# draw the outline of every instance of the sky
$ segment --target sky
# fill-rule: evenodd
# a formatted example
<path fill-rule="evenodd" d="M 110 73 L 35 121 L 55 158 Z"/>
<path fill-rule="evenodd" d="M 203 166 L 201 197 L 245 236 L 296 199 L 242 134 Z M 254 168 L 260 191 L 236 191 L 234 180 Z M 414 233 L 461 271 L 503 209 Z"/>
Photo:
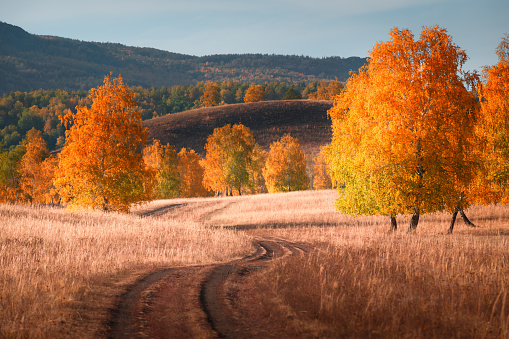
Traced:
<path fill-rule="evenodd" d="M 150 47 L 177 53 L 199 56 L 218 54 L 260 53 L 325 57 L 337 56 L 346 58 L 352 56 L 367 57 L 369 51 L 376 43 L 389 40 L 389 33 L 392 28 L 410 29 L 417 39 L 423 26 L 439 26 L 446 29 L 456 45 L 465 50 L 469 58 L 465 66 L 467 70 L 480 70 L 483 66 L 496 64 L 498 60 L 495 51 L 503 36 L 509 33 L 509 0 L 289 0 L 84 0 L 80 1 L 70 0 L 0 0 L 0 21 L 18 26 L 32 34 L 57 36 L 85 41 L 111 42 L 140 47 Z"/>

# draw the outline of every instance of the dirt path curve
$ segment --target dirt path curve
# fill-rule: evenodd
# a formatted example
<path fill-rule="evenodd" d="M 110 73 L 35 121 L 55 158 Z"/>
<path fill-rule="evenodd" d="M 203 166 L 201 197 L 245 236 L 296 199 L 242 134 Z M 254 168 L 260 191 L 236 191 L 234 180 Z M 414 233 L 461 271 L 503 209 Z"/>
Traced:
<path fill-rule="evenodd" d="M 109 338 L 196 338 L 235 338 L 250 337 L 249 333 L 253 333 L 242 319 L 238 319 L 238 299 L 235 290 L 229 287 L 228 281 L 235 279 L 237 283 L 253 272 L 263 269 L 269 261 L 311 251 L 308 246 L 277 238 L 254 238 L 254 243 L 257 249 L 255 253 L 242 259 L 223 264 L 179 267 L 163 270 L 152 274 L 137 283 L 124 295 L 118 307 L 112 314 Z"/>

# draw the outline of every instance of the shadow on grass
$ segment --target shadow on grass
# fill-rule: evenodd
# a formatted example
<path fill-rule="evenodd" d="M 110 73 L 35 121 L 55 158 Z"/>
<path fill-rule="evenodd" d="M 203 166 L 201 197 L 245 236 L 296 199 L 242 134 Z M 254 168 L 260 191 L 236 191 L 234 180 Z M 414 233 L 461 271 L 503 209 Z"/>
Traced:
<path fill-rule="evenodd" d="M 161 216 L 177 208 L 182 207 L 188 205 L 185 203 L 182 203 L 178 204 L 173 204 L 167 205 L 148 211 L 138 214 L 142 217 L 156 217 Z"/>
<path fill-rule="evenodd" d="M 210 227 L 214 228 L 218 228 L 236 230 L 241 230 L 264 229 L 271 229 L 294 228 L 317 227 L 344 227 L 367 226 L 371 225 L 348 223 L 312 223 L 308 222 L 298 223 L 292 222 L 290 223 L 257 223 L 233 225 L 220 226 L 214 225 Z"/>

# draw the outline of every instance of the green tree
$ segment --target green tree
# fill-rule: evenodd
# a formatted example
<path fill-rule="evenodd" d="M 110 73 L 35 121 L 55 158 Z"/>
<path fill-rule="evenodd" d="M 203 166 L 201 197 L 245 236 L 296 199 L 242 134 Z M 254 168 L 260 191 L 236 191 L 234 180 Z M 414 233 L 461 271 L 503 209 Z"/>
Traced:
<path fill-rule="evenodd" d="M 155 172 L 154 197 L 157 199 L 167 199 L 176 198 L 179 194 L 179 178 L 177 154 L 175 148 L 168 144 L 165 146 L 161 146 L 159 140 L 154 140 L 153 144 L 144 148 L 143 157 L 145 164 Z"/>
<path fill-rule="evenodd" d="M 301 94 L 296 91 L 293 86 L 291 86 L 284 95 L 283 100 L 295 100 L 302 99 L 302 98 Z"/>
<path fill-rule="evenodd" d="M 0 148 L 0 198 L 3 203 L 16 203 L 23 202 L 23 197 L 21 184 L 22 178 L 19 171 L 21 160 L 26 152 L 26 146 L 24 143 L 20 143 L 9 151 Z"/>

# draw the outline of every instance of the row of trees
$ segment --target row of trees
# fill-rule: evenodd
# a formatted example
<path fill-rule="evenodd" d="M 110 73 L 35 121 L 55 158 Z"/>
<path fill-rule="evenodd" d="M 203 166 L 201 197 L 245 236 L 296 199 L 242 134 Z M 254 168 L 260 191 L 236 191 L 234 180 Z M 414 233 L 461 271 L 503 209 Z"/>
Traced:
<path fill-rule="evenodd" d="M 498 65 L 485 68 L 482 76 L 463 71 L 462 67 L 467 59 L 466 53 L 454 44 L 445 30 L 438 27 L 424 28 L 417 41 L 409 30 L 392 29 L 390 41 L 378 44 L 371 50 L 368 64 L 352 75 L 329 113 L 333 126 L 333 140 L 326 150 L 326 156 L 333 178 L 337 183 L 340 194 L 336 204 L 338 209 L 347 214 L 388 215 L 391 219 L 391 229 L 397 229 L 396 214 L 412 213 L 409 231 L 416 230 L 421 213 L 447 210 L 453 213 L 450 229 L 451 233 L 457 213 L 475 203 L 487 204 L 508 201 L 509 167 L 509 66 L 508 50 L 509 38 L 505 38 L 497 50 L 499 57 Z"/>
<path fill-rule="evenodd" d="M 146 89 L 141 87 L 130 88 L 135 94 L 134 99 L 143 120 L 171 113 L 185 111 L 190 109 L 228 104 L 267 100 L 298 99 L 330 100 L 342 90 L 342 84 L 338 81 L 291 84 L 273 82 L 261 84 L 228 81 L 224 82 L 200 82 L 195 85 L 174 86 L 169 88 L 163 87 Z M 30 92 L 14 92 L 0 96 L 0 141 L 5 148 L 14 148 L 26 137 L 26 133 L 33 128 L 42 131 L 42 136 L 47 143 L 50 150 L 61 148 L 65 141 L 65 129 L 57 117 L 70 113 L 76 114 L 76 106 L 91 106 L 90 98 L 85 91 L 71 92 L 60 90 L 38 90 Z"/>
<path fill-rule="evenodd" d="M 251 193 L 291 191 L 306 189 L 309 181 L 304 154 L 297 139 L 287 135 L 272 144 L 268 153 L 255 143 L 252 132 L 243 125 L 228 125 L 214 130 L 207 140 L 205 158 L 201 159 L 195 151 L 183 148 L 179 153 L 170 145 L 162 145 L 156 140 L 152 145 L 146 146 L 147 133 L 142 124 L 142 119 L 134 99 L 136 94 L 124 85 L 121 76 L 113 79 L 106 77 L 102 86 L 91 90 L 89 96 L 91 106 L 76 106 L 76 113 L 68 112 L 59 118 L 67 129 L 65 145 L 58 156 L 51 155 L 40 131 L 33 129 L 28 132 L 26 138 L 16 147 L 0 153 L 2 164 L 0 175 L 0 199 L 4 202 L 51 203 L 62 202 L 70 206 L 83 206 L 110 211 L 128 211 L 131 205 L 154 199 L 165 198 L 207 196 L 213 193 L 227 195 Z M 316 186 L 329 189 L 330 183 L 321 175 L 326 171 L 323 157 L 316 157 Z"/>

